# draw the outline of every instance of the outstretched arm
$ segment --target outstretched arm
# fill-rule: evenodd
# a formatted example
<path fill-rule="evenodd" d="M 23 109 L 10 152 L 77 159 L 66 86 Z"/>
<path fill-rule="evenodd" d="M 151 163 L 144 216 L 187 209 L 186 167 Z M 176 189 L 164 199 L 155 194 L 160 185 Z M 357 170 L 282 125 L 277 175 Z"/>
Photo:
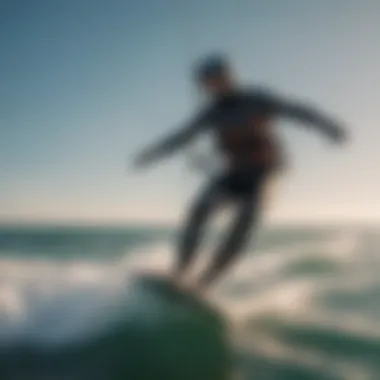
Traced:
<path fill-rule="evenodd" d="M 270 109 L 276 114 L 294 119 L 298 121 L 312 126 L 318 129 L 332 139 L 339 142 L 345 138 L 345 132 L 341 125 L 335 120 L 327 116 L 316 109 L 306 104 L 290 101 L 273 96 L 268 96 L 267 99 Z"/>
<path fill-rule="evenodd" d="M 162 158 L 182 148 L 197 135 L 204 130 L 208 118 L 207 116 L 208 112 L 202 112 L 185 126 L 170 134 L 158 142 L 149 146 L 138 155 L 135 161 L 135 166 L 146 166 L 153 162 Z"/>

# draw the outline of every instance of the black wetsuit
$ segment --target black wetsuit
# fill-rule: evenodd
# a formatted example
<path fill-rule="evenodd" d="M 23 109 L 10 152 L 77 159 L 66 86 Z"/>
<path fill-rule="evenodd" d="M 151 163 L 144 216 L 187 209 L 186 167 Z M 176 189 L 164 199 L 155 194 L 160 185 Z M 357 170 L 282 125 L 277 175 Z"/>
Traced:
<path fill-rule="evenodd" d="M 207 130 L 212 132 L 222 155 L 227 159 L 228 166 L 223 174 L 212 178 L 190 209 L 185 227 L 179 244 L 177 272 L 182 273 L 188 266 L 198 246 L 206 220 L 219 203 L 227 199 L 234 201 L 238 208 L 236 219 L 226 240 L 219 249 L 212 265 L 200 280 L 204 285 L 216 278 L 232 261 L 244 247 L 247 241 L 251 227 L 258 217 L 261 203 L 260 198 L 265 180 L 270 172 L 282 164 L 281 152 L 272 130 L 272 120 L 277 117 L 289 117 L 305 123 L 312 124 L 333 137 L 339 134 L 339 130 L 335 123 L 305 105 L 288 102 L 260 89 L 242 89 L 216 99 L 213 103 L 200 113 L 185 127 L 176 132 L 148 151 L 151 160 L 172 152 L 185 145 L 194 137 Z"/>

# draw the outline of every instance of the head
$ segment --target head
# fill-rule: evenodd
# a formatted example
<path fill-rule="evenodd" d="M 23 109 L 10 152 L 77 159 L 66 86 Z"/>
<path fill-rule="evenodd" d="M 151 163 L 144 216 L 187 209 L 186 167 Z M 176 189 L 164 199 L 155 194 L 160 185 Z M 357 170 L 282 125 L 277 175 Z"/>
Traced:
<path fill-rule="evenodd" d="M 228 60 L 224 57 L 219 55 L 215 55 L 204 58 L 197 66 L 195 73 L 196 81 L 207 94 L 213 97 L 215 97 L 227 94 L 233 90 L 235 83 Z"/>

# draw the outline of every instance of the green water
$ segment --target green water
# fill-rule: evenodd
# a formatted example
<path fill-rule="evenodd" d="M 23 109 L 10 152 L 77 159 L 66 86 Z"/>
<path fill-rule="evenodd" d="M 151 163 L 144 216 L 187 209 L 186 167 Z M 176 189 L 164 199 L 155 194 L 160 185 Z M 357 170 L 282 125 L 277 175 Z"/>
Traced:
<path fill-rule="evenodd" d="M 1 350 L 0 371 L 1 379 L 65 378 L 70 379 L 221 379 L 233 372 L 247 379 L 270 380 L 336 380 L 378 380 L 380 344 L 379 268 L 380 260 L 377 250 L 380 240 L 378 227 L 285 227 L 264 230 L 236 267 L 210 294 L 210 299 L 218 305 L 219 314 L 210 315 L 204 309 L 190 312 L 178 301 L 140 290 L 129 283 L 137 265 L 150 268 L 166 267 L 173 258 L 171 249 L 173 234 L 170 230 L 138 227 L 3 228 L 0 232 L 0 346 Z"/>

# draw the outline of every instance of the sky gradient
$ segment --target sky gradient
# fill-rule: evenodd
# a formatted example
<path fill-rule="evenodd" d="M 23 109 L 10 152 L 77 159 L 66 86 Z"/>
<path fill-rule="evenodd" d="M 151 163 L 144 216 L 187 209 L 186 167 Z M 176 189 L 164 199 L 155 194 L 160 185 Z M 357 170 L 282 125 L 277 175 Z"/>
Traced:
<path fill-rule="evenodd" d="M 291 168 L 279 184 L 269 217 L 272 221 L 321 221 L 325 220 L 380 221 L 380 158 L 378 145 L 380 140 L 380 80 L 377 73 L 380 66 L 380 2 L 376 0 L 288 0 L 283 2 L 272 0 L 148 0 L 123 1 L 89 0 L 7 0 L 0 4 L 0 77 L 0 221 L 42 220 L 143 221 L 175 221 L 180 217 L 188 201 L 201 183 L 202 178 L 188 171 L 181 155 L 145 173 L 133 173 L 127 163 L 143 144 L 148 143 L 188 118 L 200 103 L 191 81 L 190 69 L 193 60 L 210 51 L 224 51 L 232 56 L 241 82 L 267 84 L 282 93 L 308 100 L 327 112 L 344 120 L 353 140 L 345 149 L 335 147 L 322 137 L 290 123 L 279 123 L 278 127 L 291 160 Z"/>

